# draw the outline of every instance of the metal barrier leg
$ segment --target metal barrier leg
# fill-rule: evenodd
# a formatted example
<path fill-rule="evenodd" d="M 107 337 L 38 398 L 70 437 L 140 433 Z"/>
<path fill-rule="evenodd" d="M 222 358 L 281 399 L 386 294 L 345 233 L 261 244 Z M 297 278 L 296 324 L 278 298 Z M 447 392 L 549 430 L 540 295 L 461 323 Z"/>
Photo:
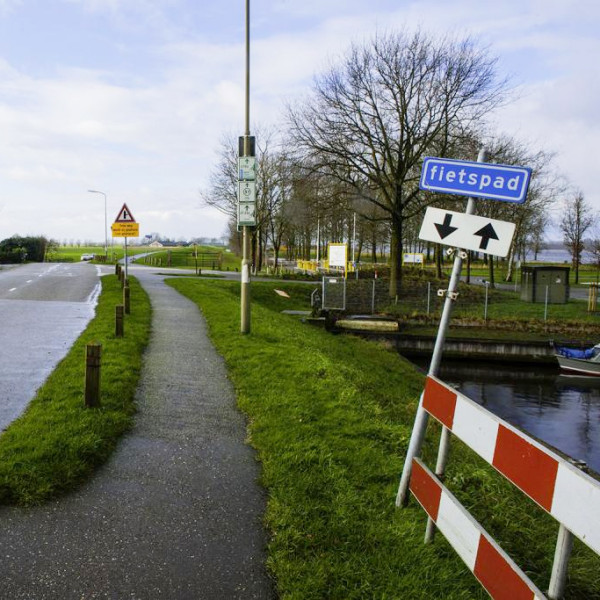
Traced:
<path fill-rule="evenodd" d="M 441 480 L 443 480 L 449 452 L 451 433 L 449 429 L 444 426 L 443 425 L 441 434 L 435 471 L 435 475 Z M 435 532 L 435 523 L 429 516 L 428 518 L 424 543 L 432 543 Z"/>
<path fill-rule="evenodd" d="M 423 400 L 423 392 L 420 397 L 414 424 L 400 480 L 396 501 L 396 506 L 401 507 L 406 506 L 408 502 L 408 494 L 413 458 L 419 455 L 421 450 L 426 431 L 428 420 L 428 413 L 422 408 Z"/>
<path fill-rule="evenodd" d="M 573 543 L 573 534 L 565 527 L 561 524 L 559 529 L 551 577 L 548 594 L 549 600 L 558 600 L 563 597 L 565 588 L 568 569 L 568 564 L 572 549 Z"/>

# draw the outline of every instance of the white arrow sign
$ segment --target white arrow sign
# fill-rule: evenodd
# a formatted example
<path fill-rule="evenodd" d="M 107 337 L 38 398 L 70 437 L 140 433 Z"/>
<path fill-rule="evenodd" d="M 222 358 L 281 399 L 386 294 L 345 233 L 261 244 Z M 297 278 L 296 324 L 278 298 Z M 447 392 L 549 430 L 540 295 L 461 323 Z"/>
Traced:
<path fill-rule="evenodd" d="M 512 223 L 430 207 L 428 207 L 419 234 L 420 239 L 473 251 L 504 257 L 508 254 L 516 225 Z"/>

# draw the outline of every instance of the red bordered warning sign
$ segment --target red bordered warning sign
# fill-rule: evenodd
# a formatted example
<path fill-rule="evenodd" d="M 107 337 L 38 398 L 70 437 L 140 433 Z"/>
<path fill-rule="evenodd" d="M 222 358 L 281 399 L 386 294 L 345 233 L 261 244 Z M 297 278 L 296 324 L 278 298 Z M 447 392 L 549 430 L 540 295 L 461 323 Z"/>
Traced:
<path fill-rule="evenodd" d="M 117 223 L 136 223 L 135 219 L 126 204 L 124 202 L 123 206 L 119 212 L 117 217 L 114 222 Z"/>

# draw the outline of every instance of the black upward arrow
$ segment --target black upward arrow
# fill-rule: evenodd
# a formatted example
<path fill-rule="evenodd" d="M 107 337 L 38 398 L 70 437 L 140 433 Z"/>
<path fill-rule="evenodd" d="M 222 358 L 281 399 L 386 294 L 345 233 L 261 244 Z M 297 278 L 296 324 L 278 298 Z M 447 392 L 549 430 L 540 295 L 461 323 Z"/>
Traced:
<path fill-rule="evenodd" d="M 481 236 L 480 249 L 484 250 L 487 249 L 488 243 L 490 239 L 498 240 L 499 239 L 491 223 L 489 223 L 478 231 L 473 234 L 477 236 Z"/>
<path fill-rule="evenodd" d="M 443 224 L 434 224 L 439 234 L 441 239 L 443 239 L 451 234 L 459 228 L 450 225 L 452 218 L 452 214 L 447 214 L 444 216 L 444 220 Z"/>

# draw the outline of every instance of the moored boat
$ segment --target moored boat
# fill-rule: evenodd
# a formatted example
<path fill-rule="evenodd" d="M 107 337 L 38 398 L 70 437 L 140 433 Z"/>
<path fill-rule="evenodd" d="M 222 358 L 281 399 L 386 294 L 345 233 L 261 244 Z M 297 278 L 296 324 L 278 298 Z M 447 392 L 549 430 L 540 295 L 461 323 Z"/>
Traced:
<path fill-rule="evenodd" d="M 560 346 L 555 346 L 557 360 L 561 369 L 574 374 L 594 376 L 600 376 L 600 344 L 586 349 L 578 349 Z"/>

